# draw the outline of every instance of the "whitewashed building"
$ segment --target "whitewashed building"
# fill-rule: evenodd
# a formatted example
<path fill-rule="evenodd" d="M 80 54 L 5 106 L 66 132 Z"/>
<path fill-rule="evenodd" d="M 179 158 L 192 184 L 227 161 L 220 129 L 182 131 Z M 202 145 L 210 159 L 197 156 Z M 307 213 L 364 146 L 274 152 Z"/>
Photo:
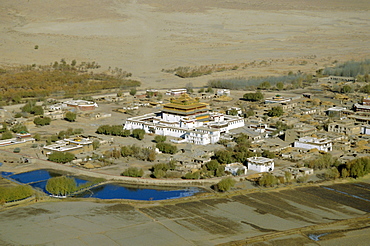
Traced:
<path fill-rule="evenodd" d="M 226 164 L 225 168 L 225 172 L 230 172 L 233 176 L 238 175 L 238 172 L 240 172 L 242 176 L 247 174 L 247 170 L 246 166 L 245 166 L 240 163 L 229 163 L 231 164 Z"/>
<path fill-rule="evenodd" d="M 201 145 L 217 143 L 219 140 L 222 133 L 227 133 L 232 129 L 238 128 L 244 126 L 244 118 L 237 116 L 226 116 L 220 113 L 214 112 L 209 112 L 208 104 L 199 102 L 199 99 L 190 98 L 187 94 L 184 94 L 175 99 L 171 99 L 170 103 L 164 104 L 161 112 L 153 113 L 130 118 L 127 119 L 124 125 L 124 129 L 130 130 L 137 129 L 142 129 L 149 133 L 153 133 L 159 135 L 170 136 L 185 139 L 187 142 Z"/>
<path fill-rule="evenodd" d="M 249 157 L 251 158 L 247 158 L 247 162 L 248 170 L 253 170 L 259 172 L 269 172 L 274 170 L 274 159 L 267 158 L 263 157 Z"/>
<path fill-rule="evenodd" d="M 332 151 L 333 147 L 332 146 L 332 141 L 329 140 L 325 138 L 317 139 L 319 138 L 309 137 L 301 137 L 303 138 L 299 138 L 298 140 L 294 142 L 294 147 L 306 149 L 317 149 L 320 151 L 329 152 L 327 151 Z"/>

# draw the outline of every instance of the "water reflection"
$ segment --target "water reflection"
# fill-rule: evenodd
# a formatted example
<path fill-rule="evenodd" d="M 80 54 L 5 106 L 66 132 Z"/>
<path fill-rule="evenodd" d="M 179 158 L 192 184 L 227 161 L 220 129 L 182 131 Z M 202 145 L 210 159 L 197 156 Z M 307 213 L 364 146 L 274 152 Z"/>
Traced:
<path fill-rule="evenodd" d="M 90 197 L 102 199 L 121 199 L 144 200 L 157 200 L 174 199 L 183 197 L 192 196 L 205 190 L 195 187 L 178 188 L 160 187 L 152 187 L 136 185 L 132 185 L 119 183 L 111 183 L 109 184 L 99 185 L 78 194 L 74 197 L 86 198 Z M 2 172 L 1 176 L 24 184 L 28 184 L 35 188 L 40 189 L 49 194 L 46 189 L 47 180 L 51 178 L 66 175 L 66 173 L 58 172 L 53 170 L 41 169 L 28 172 L 16 174 Z M 75 179 L 77 186 L 79 186 L 91 181 L 88 177 L 84 178 L 74 176 L 67 174 L 70 177 Z"/>

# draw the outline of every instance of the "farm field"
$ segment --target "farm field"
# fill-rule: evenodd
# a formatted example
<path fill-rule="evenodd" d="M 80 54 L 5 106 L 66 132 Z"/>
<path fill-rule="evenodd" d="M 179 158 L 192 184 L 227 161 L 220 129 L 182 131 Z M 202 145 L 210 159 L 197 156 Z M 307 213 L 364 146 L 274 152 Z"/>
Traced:
<path fill-rule="evenodd" d="M 263 240 L 268 245 L 296 245 L 297 241 L 301 245 L 312 245 L 313 243 L 321 245 L 334 245 L 338 242 L 351 242 L 356 245 L 360 245 L 370 239 L 369 232 L 370 221 L 368 217 L 370 202 L 367 198 L 370 191 L 370 185 L 368 181 L 363 182 L 304 187 L 252 193 L 241 195 L 230 196 L 226 198 L 195 198 L 170 201 L 137 203 L 126 201 L 114 203 L 108 203 L 88 201 L 73 201 L 45 203 L 38 203 L 25 207 L 20 207 L 0 212 L 0 231 L 2 243 L 12 245 L 36 244 L 49 245 L 64 245 L 68 244 L 77 245 L 98 245 L 103 242 L 113 245 L 180 245 L 215 245 L 220 244 L 245 245 L 261 245 Z"/>

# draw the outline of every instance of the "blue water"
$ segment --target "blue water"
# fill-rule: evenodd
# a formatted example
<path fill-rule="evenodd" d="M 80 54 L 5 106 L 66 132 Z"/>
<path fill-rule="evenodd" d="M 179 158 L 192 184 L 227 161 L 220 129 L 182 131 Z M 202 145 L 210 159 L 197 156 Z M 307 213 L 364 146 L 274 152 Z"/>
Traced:
<path fill-rule="evenodd" d="M 77 197 L 87 198 L 90 197 L 102 199 L 121 199 L 144 200 L 157 200 L 174 199 L 178 198 L 191 196 L 197 193 L 202 192 L 199 188 L 193 187 L 178 189 L 175 190 L 163 189 L 138 188 L 131 188 L 133 187 L 117 183 L 113 184 L 107 184 L 96 187 L 81 194 L 77 195 Z"/>
<path fill-rule="evenodd" d="M 149 188 L 145 186 L 140 186 L 126 185 L 118 183 L 111 183 L 113 184 L 108 184 L 97 186 L 80 194 L 76 195 L 76 197 L 89 198 L 89 197 L 103 199 L 121 199 L 144 200 L 158 200 L 173 199 L 191 196 L 204 191 L 199 188 L 193 187 L 173 189 L 167 188 Z M 18 174 L 6 172 L 2 172 L 1 176 L 11 179 L 24 184 L 28 184 L 35 188 L 42 189 L 45 193 L 49 194 L 46 190 L 46 185 L 49 178 L 61 176 L 64 174 L 49 170 L 42 169 Z M 87 183 L 89 180 L 79 178 L 68 175 L 75 179 L 77 186 Z"/>
<path fill-rule="evenodd" d="M 20 183 L 27 184 L 35 188 L 39 188 L 44 191 L 44 192 L 49 194 L 46 190 L 46 188 L 47 180 L 53 177 L 63 176 L 62 175 L 62 174 L 55 172 L 54 172 L 50 170 L 40 169 L 41 170 L 36 170 L 28 172 L 16 174 L 2 172 L 1 175 L 8 178 L 12 180 L 14 180 Z M 75 179 L 77 186 L 78 186 L 86 183 L 90 181 L 70 176 L 68 176 Z"/>

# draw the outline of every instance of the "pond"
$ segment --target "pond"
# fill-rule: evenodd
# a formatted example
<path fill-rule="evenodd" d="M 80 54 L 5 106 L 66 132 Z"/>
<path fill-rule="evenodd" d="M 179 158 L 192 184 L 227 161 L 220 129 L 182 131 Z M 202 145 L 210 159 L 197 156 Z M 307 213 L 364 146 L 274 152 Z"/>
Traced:
<path fill-rule="evenodd" d="M 85 198 L 114 199 L 148 200 L 159 200 L 174 199 L 184 197 L 192 196 L 198 193 L 206 192 L 203 189 L 195 187 L 178 188 L 160 187 L 154 187 L 139 185 L 132 185 L 115 182 L 113 183 L 105 184 L 96 186 L 77 195 L 74 197 Z M 17 174 L 1 172 L 1 176 L 24 184 L 28 184 L 34 188 L 40 189 L 49 194 L 46 190 L 47 179 L 60 176 L 67 174 L 60 173 L 53 170 L 41 169 Z M 74 178 L 78 186 L 86 183 L 91 181 L 88 177 L 84 178 L 78 177 L 71 175 L 66 176 Z"/>
<path fill-rule="evenodd" d="M 165 187 L 160 187 L 152 188 L 145 186 L 130 185 L 118 183 L 111 183 L 95 187 L 82 193 L 77 195 L 76 197 L 81 197 L 86 198 L 90 197 L 102 199 L 121 199 L 144 200 L 157 200 L 174 199 L 184 197 L 192 196 L 200 192 L 205 192 L 196 187 L 180 188 L 177 189 Z"/>

